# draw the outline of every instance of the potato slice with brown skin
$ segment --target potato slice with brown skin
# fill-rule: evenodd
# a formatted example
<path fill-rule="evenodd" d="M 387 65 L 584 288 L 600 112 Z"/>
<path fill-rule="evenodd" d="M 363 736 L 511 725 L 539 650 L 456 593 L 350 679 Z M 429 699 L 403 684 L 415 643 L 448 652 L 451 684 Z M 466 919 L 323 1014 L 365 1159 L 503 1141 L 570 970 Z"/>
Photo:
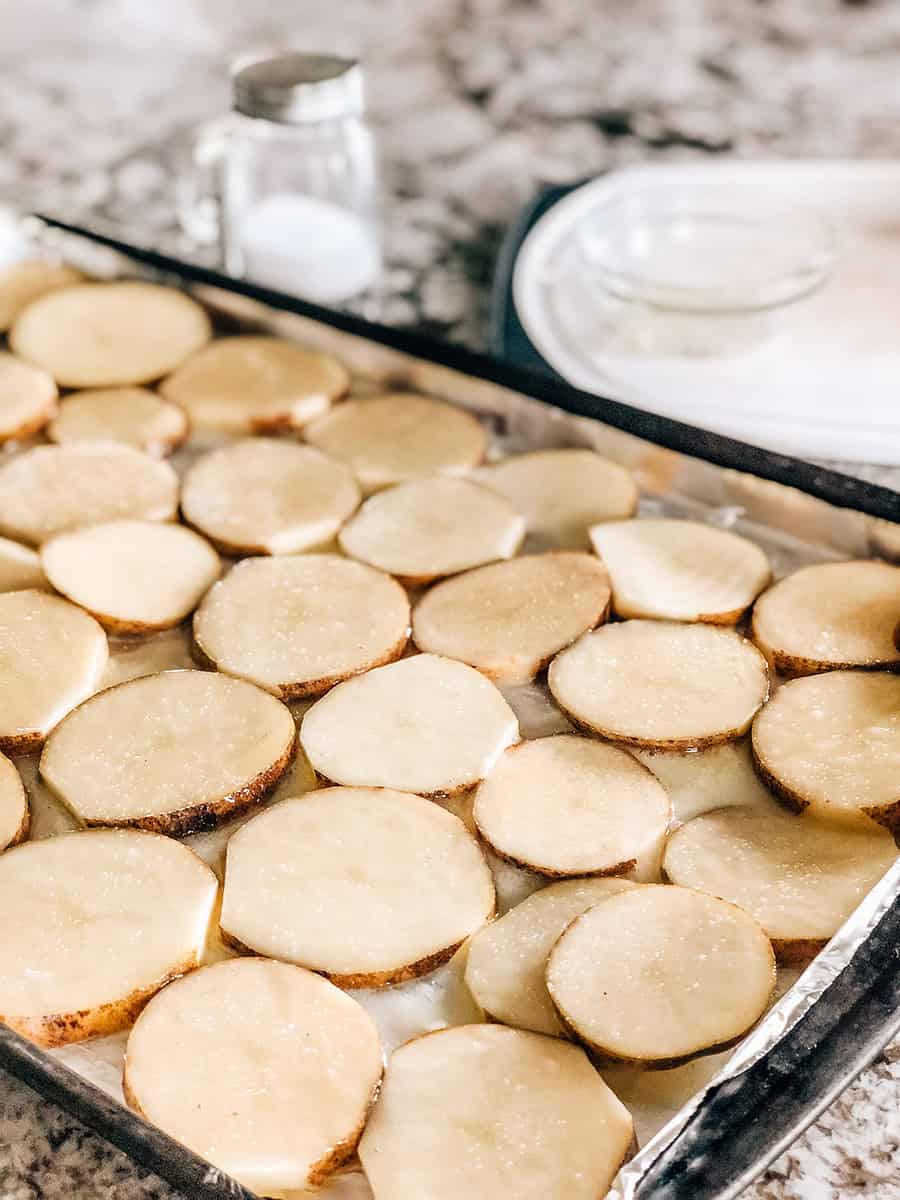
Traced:
<path fill-rule="evenodd" d="M 636 620 L 606 626 L 586 634 L 552 661 L 548 674 L 549 689 L 557 703 L 575 725 L 613 741 L 639 747 L 674 750 L 699 749 L 740 737 L 768 696 L 768 680 L 765 659 L 753 645 L 733 631 L 700 624 L 692 625 Z"/>
<path fill-rule="evenodd" d="M 30 821 L 30 812 L 27 795 L 21 778 L 14 764 L 0 753 L 0 850 L 19 843 L 28 836 Z"/>
<path fill-rule="evenodd" d="M 562 1035 L 564 1031 L 547 991 L 545 978 L 547 958 L 556 941 L 572 921 L 594 905 L 639 885 L 620 879 L 595 878 L 564 880 L 537 891 L 501 917 L 476 933 L 469 943 L 465 980 L 476 1001 L 488 1016 L 505 1024 L 553 1036 Z"/>
<path fill-rule="evenodd" d="M 234 948 L 292 962 L 327 975 L 334 983 L 351 988 L 381 987 L 419 977 L 450 959 L 461 943 L 494 915 L 494 888 L 491 875 L 477 842 L 457 817 L 422 797 L 387 789 L 329 788 L 278 803 L 234 833 L 228 845 L 221 923 L 224 940 Z"/>
<path fill-rule="evenodd" d="M 254 958 L 221 962 L 201 969 L 165 988 L 145 1009 L 128 1038 L 123 1086 L 128 1103 L 150 1121 L 250 1189 L 264 1196 L 320 1185 L 352 1155 L 382 1075 L 382 1059 L 377 1028 L 361 1006 L 323 978 L 295 966 Z M 177 1071 L 160 1070 L 160 1062 L 177 1063 Z"/>
<path fill-rule="evenodd" d="M 592 545 L 609 571 L 615 611 L 621 617 L 640 617 L 730 625 L 737 622 L 772 576 L 767 556 L 753 543 L 732 532 L 689 520 L 645 518 L 597 525 L 590 530 Z"/>
<path fill-rule="evenodd" d="M 900 668 L 900 654 L 891 635 L 900 607 L 900 567 L 873 560 L 819 564 L 802 568 L 774 585 L 757 600 L 752 618 L 752 637 L 775 669 L 783 674 L 804 675 L 847 667 Z"/>
<path fill-rule="evenodd" d="M 62 594 L 91 613 L 109 631 L 121 635 L 148 634 L 167 629 L 181 622 L 196 606 L 221 573 L 221 561 L 210 545 L 196 533 L 179 525 L 134 521 L 117 521 L 83 528 L 51 539 L 43 544 L 40 556 L 49 582 Z"/>
<path fill-rule="evenodd" d="M 0 751 L 14 756 L 37 750 L 53 727 L 72 709 L 95 691 L 108 658 L 107 639 L 100 625 L 91 617 L 64 599 L 37 590 L 21 590 L 0 595 Z"/>
<path fill-rule="evenodd" d="M 41 589 L 48 585 L 41 566 L 40 556 L 32 549 L 10 539 L 0 537 L 0 593 L 28 589 Z"/>
<path fill-rule="evenodd" d="M 53 442 L 63 444 L 85 441 L 110 441 L 131 445 L 155 457 L 163 457 L 171 452 L 188 437 L 189 427 L 187 416 L 177 405 L 167 402 L 148 389 L 136 387 L 123 387 L 80 391 L 65 397 L 59 407 L 59 411 L 47 427 L 47 436 Z"/>
<path fill-rule="evenodd" d="M 263 433 L 302 428 L 308 421 L 326 411 L 334 400 L 346 393 L 350 380 L 346 368 L 331 355 L 304 348 L 286 340 L 262 336 L 239 336 L 219 339 L 195 355 L 162 383 L 160 393 L 184 408 L 194 426 L 237 434 Z"/>
<path fill-rule="evenodd" d="M 515 714 L 494 686 L 485 677 L 463 663 L 433 655 L 416 655 L 345 681 L 315 703 L 303 717 L 299 738 L 312 766 L 324 780 L 351 786 L 395 788 L 431 796 L 451 795 L 477 784 L 492 768 L 503 751 L 519 737 Z"/>
<path fill-rule="evenodd" d="M 348 467 L 314 449 L 268 438 L 243 439 L 204 455 L 194 463 L 183 478 L 182 509 L 185 518 L 226 554 L 293 554 L 328 542 L 359 504 L 360 491 Z"/>
<path fill-rule="evenodd" d="M 318 695 L 342 680 L 399 658 L 408 642 L 410 608 L 406 593 L 394 579 L 372 568 L 334 555 L 308 555 L 246 560 L 238 564 L 205 598 L 193 620 L 194 639 L 201 657 L 228 674 L 244 678 L 284 699 Z"/>
<path fill-rule="evenodd" d="M 632 1118 L 577 1046 L 529 1032 L 490 1025 L 467 1025 L 428 1034 L 401 1046 L 390 1059 L 382 1092 L 360 1142 L 359 1154 L 376 1200 L 404 1200 L 426 1196 L 431 1200 L 544 1200 L 561 1196 L 569 1200 L 596 1200 L 605 1196 L 632 1143 Z"/>
<path fill-rule="evenodd" d="M 37 432 L 44 427 L 56 411 L 57 389 L 53 378 L 46 372 L 8 353 L 0 351 L 0 443 L 11 440 L 25 438 Z"/>
<path fill-rule="evenodd" d="M 558 651 L 605 620 L 610 596 L 606 571 L 594 557 L 578 553 L 558 552 L 518 558 L 478 568 L 432 587 L 414 609 L 413 637 L 421 650 L 462 660 L 501 684 L 528 683 Z"/>
<path fill-rule="evenodd" d="M 15 263 L 0 270 L 0 333 L 8 330 L 23 309 L 30 303 L 49 292 L 81 282 L 83 277 L 77 270 L 66 265 L 39 261 L 24 261 Z"/>
<path fill-rule="evenodd" d="M 504 498 L 477 484 L 462 479 L 432 478 L 401 484 L 371 496 L 338 535 L 344 553 L 392 574 L 409 585 L 417 585 L 514 555 L 524 535 L 524 522 Z"/>
<path fill-rule="evenodd" d="M 211 828 L 255 803 L 271 789 L 289 767 L 295 752 L 295 726 L 289 710 L 273 697 L 247 682 L 204 671 L 168 671 L 134 679 L 103 691 L 71 713 L 48 740 L 40 761 L 41 776 L 49 788 L 87 825 L 132 826 L 178 836 Z"/>
<path fill-rule="evenodd" d="M 0 905 L 17 918 L 6 922 L 0 959 L 0 1019 L 39 1045 L 53 1047 L 115 1032 L 130 1024 L 151 995 L 172 978 L 199 964 L 217 892 L 214 873 L 185 847 L 171 839 L 137 831 L 99 830 L 69 833 L 15 847 L 0 856 Z"/>
<path fill-rule="evenodd" d="M 756 767 L 764 781 L 794 811 L 842 822 L 869 824 L 870 819 L 886 826 L 895 834 L 900 832 L 900 676 L 882 672 L 835 671 L 790 681 L 782 686 L 753 723 L 752 744 Z"/>
<path fill-rule="evenodd" d="M 645 869 L 657 866 L 671 816 L 671 805 L 667 793 L 656 777 L 625 750 L 574 735 L 563 734 L 519 744 L 508 749 L 475 793 L 474 820 L 481 835 L 496 854 L 518 866 L 552 877 L 626 874 L 639 866 Z"/>
<path fill-rule="evenodd" d="M 733 1044 L 764 1014 L 775 984 L 775 962 L 771 945 L 759 923 L 739 908 L 713 896 L 679 887 L 650 885 L 612 897 L 576 918 L 556 943 L 548 959 L 546 979 L 549 993 L 564 1025 L 580 1040 L 604 1058 L 661 1069 Z"/>
<path fill-rule="evenodd" d="M 673 883 L 701 890 L 732 902 L 757 919 L 771 939 L 779 961 L 792 966 L 804 966 L 837 931 L 898 855 L 897 847 L 887 830 L 847 828 L 810 819 L 800 820 L 772 804 L 767 808 L 729 808 L 699 816 L 681 827 L 669 839 L 663 862 L 664 873 Z"/>

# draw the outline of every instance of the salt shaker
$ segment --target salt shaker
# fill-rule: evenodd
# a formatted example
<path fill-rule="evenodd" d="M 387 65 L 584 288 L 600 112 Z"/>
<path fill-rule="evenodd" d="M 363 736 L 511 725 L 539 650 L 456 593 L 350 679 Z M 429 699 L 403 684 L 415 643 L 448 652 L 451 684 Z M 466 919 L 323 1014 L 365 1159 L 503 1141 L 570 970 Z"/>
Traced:
<path fill-rule="evenodd" d="M 232 75 L 232 112 L 202 127 L 192 145 L 190 166 L 179 186 L 179 208 L 183 227 L 196 241 L 218 242 L 224 267 L 230 273 L 326 304 L 337 304 L 373 293 L 381 271 L 377 165 L 373 134 L 365 122 L 363 69 L 357 61 L 330 55 L 287 53 L 245 64 Z"/>

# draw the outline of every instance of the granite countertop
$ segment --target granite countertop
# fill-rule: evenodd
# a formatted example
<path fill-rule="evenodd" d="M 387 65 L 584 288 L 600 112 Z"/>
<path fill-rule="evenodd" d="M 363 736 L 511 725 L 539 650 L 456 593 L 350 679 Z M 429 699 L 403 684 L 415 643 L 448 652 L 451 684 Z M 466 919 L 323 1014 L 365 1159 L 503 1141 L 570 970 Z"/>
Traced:
<path fill-rule="evenodd" d="M 384 154 L 388 225 L 387 320 L 479 345 L 483 341 L 488 286 L 503 229 L 543 181 L 565 182 L 631 162 L 730 154 L 746 157 L 896 157 L 900 152 L 900 4 L 825 0 L 629 0 L 357 0 L 270 0 L 257 5 L 227 0 L 0 0 L 0 200 L 116 229 L 127 239 L 184 253 L 190 248 L 175 225 L 172 180 L 178 138 L 227 104 L 226 61 L 239 50 L 274 45 L 364 54 L 368 64 L 371 107 Z M 900 1200 L 900 1042 L 892 1047 L 745 1195 L 750 1200 Z M 0 1195 L 6 1200 L 161 1200 L 175 1193 L 49 1103 L 0 1072 Z"/>

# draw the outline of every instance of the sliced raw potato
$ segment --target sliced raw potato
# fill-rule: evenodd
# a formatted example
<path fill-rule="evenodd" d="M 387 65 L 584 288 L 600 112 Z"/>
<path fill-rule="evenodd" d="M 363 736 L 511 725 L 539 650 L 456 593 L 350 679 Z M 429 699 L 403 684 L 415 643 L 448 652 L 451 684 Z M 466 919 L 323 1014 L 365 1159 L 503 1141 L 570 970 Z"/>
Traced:
<path fill-rule="evenodd" d="M 554 659 L 547 674 L 550 690 L 558 704 L 576 724 L 609 739 L 636 746 L 663 749 L 694 749 L 730 740 L 742 735 L 768 696 L 768 679 L 765 659 L 753 645 L 733 631 L 709 626 L 633 620 L 611 625 L 586 634 Z"/>
<path fill-rule="evenodd" d="M 611 1060 L 629 1061 L 662 1068 L 734 1043 L 758 1020 L 768 1005 L 775 983 L 775 963 L 771 945 L 759 923 L 740 909 L 713 896 L 683 888 L 657 885 L 636 888 L 587 910 L 567 928 L 549 955 L 546 978 L 549 993 L 565 1026 L 594 1051 Z"/>
<path fill-rule="evenodd" d="M 56 590 L 94 615 L 107 630 L 119 634 L 142 634 L 160 631 L 178 624 L 193 610 L 221 573 L 221 562 L 209 543 L 192 531 L 178 525 L 136 521 L 119 521 L 87 527 L 49 539 L 42 547 L 41 558 L 47 578 Z"/>
<path fill-rule="evenodd" d="M 21 845 L 0 856 L 0 905 L 6 914 L 15 913 L 15 920 L 6 920 L 0 957 L 0 1019 L 41 1046 L 52 1047 L 112 1033 L 129 1026 L 149 998 L 169 980 L 199 965 L 217 892 L 216 876 L 191 851 L 172 839 L 138 831 L 98 830 L 69 833 Z"/>
<path fill-rule="evenodd" d="M 579 736 L 563 734 L 519 744 L 508 749 L 476 792 L 473 818 L 483 838 L 499 856 L 542 875 L 555 876 L 620 875 L 658 861 L 671 817 L 670 801 L 664 787 L 653 774 L 626 751 Z"/>
<path fill-rule="evenodd" d="M 225 552 L 237 554 L 292 554 L 328 542 L 359 504 L 360 492 L 349 468 L 314 449 L 269 438 L 244 439 L 206 454 L 189 469 L 183 481 L 182 508 L 185 518 Z"/>
<path fill-rule="evenodd" d="M 51 441 L 62 444 L 84 441 L 111 441 L 131 445 L 156 457 L 163 457 L 183 442 L 188 435 L 189 425 L 185 413 L 177 405 L 161 399 L 156 393 L 138 386 L 80 391 L 68 396 L 62 401 L 58 413 L 47 427 L 47 434 Z"/>
<path fill-rule="evenodd" d="M 754 768 L 748 738 L 735 742 L 723 743 L 695 753 L 634 749 L 633 754 L 650 769 L 668 791 L 673 810 L 673 820 L 681 824 L 702 813 L 726 807 L 738 806 L 761 808 L 771 811 L 772 795 L 759 778 Z"/>
<path fill-rule="evenodd" d="M 339 534 L 339 543 L 346 554 L 395 575 L 412 584 L 419 584 L 514 555 L 524 535 L 524 522 L 505 499 L 479 485 L 466 480 L 440 477 L 407 482 L 371 496 Z"/>
<path fill-rule="evenodd" d="M 899 851 L 887 830 L 849 828 L 808 819 L 802 821 L 771 804 L 768 809 L 731 808 L 702 815 L 682 826 L 669 839 L 663 863 L 664 872 L 673 883 L 707 892 L 729 901 L 755 917 L 771 939 L 779 960 L 790 965 L 805 965 L 840 928 L 874 884 L 890 868 Z"/>
<path fill-rule="evenodd" d="M 476 418 L 463 410 L 427 397 L 409 393 L 391 393 L 367 399 L 349 400 L 311 423 L 304 432 L 306 441 L 332 456 L 348 463 L 365 491 L 370 492 L 398 483 L 433 475 L 461 475 L 478 465 L 484 457 L 487 441 L 486 432 Z"/>
<path fill-rule="evenodd" d="M 900 608 L 900 568 L 881 561 L 856 561 L 810 565 L 781 580 L 761 596 L 753 609 L 752 638 L 779 672 L 804 675 L 844 667 L 900 667 L 900 655 L 892 634 Z"/>
<path fill-rule="evenodd" d="M 900 828 L 900 676 L 882 672 L 837 671 L 793 680 L 781 686 L 753 724 L 752 741 L 755 764 L 765 782 L 795 811 L 844 822 L 877 821 L 896 833 Z"/>
<path fill-rule="evenodd" d="M 628 518 L 636 511 L 638 496 L 637 484 L 627 470 L 590 450 L 581 448 L 565 448 L 536 451 L 508 458 L 486 469 L 483 474 L 484 484 L 506 496 L 516 510 L 524 516 L 529 534 L 544 548 L 589 548 L 588 528 L 598 522 Z"/>
<path fill-rule="evenodd" d="M 406 645 L 409 631 L 409 602 L 403 589 L 390 577 L 367 566 L 335 555 L 309 555 L 243 560 L 208 595 L 194 616 L 194 637 L 200 653 L 220 670 L 246 679 L 284 699 L 320 694 L 341 680 L 399 658 Z"/>
<path fill-rule="evenodd" d="M 86 525 L 127 518 L 152 521 L 169 521 L 177 514 L 178 479 L 170 466 L 132 448 L 113 444 L 86 443 L 63 446 L 38 446 L 19 455 L 0 470 L 0 533 L 31 544 L 39 544 L 52 536 Z"/>
<path fill-rule="evenodd" d="M 43 428 L 56 411 L 57 389 L 53 378 L 45 371 L 8 353 L 0 351 L 0 442 L 27 437 Z"/>
<path fill-rule="evenodd" d="M 494 888 L 490 871 L 475 839 L 456 816 L 420 796 L 383 789 L 329 788 L 281 802 L 255 817 L 232 836 L 228 846 L 221 924 L 225 938 L 233 947 L 292 962 L 325 974 L 342 987 L 379 987 L 415 978 L 448 961 L 460 944 L 489 920 L 494 910 Z"/>
<path fill-rule="evenodd" d="M 107 639 L 100 625 L 90 616 L 60 597 L 36 590 L 21 590 L 0 595 L 0 752 L 18 756 L 38 749 L 51 729 L 73 708 L 92 694 L 98 684 L 108 657 Z"/>
<path fill-rule="evenodd" d="M 129 1104 L 161 1129 L 259 1195 L 273 1195 L 318 1185 L 352 1155 L 382 1075 L 382 1059 L 378 1033 L 370 1017 L 356 1001 L 319 976 L 295 966 L 258 959 L 242 959 L 209 965 L 164 989 L 146 1008 L 128 1037 L 123 1087 Z M 178 1069 L 159 1069 L 167 1061 Z"/>
<path fill-rule="evenodd" d="M 27 795 L 21 778 L 14 764 L 0 753 L 0 851 L 18 843 L 29 834 L 30 813 Z"/>
<path fill-rule="evenodd" d="M 0 333 L 8 330 L 23 309 L 33 301 L 50 292 L 81 282 L 83 277 L 75 269 L 65 265 L 38 261 L 23 261 L 8 266 L 0 272 Z"/>
<path fill-rule="evenodd" d="M 334 783 L 366 787 L 384 787 L 430 795 L 452 794 L 478 783 L 492 768 L 503 751 L 519 737 L 515 714 L 497 690 L 483 675 L 463 663 L 433 655 L 417 655 L 377 669 L 337 685 L 309 709 L 302 721 L 300 739 L 310 763 L 319 775 Z"/>
<path fill-rule="evenodd" d="M 614 609 L 620 617 L 644 617 L 734 625 L 768 582 L 772 573 L 767 557 L 757 545 L 732 532 L 689 520 L 645 518 L 597 525 L 590 530 L 592 544 L 610 573 Z"/>
<path fill-rule="evenodd" d="M 382 1091 L 360 1143 L 359 1154 L 376 1200 L 404 1200 L 427 1196 L 429 1200 L 548 1200 L 551 1196 L 573 1200 L 596 1200 L 605 1196 L 633 1141 L 632 1118 L 579 1048 L 557 1039 L 495 1025 L 467 1025 L 428 1034 L 400 1047 L 390 1058 Z"/>
<path fill-rule="evenodd" d="M 103 691 L 73 712 L 48 741 L 41 756 L 40 773 L 51 790 L 86 824 L 131 826 L 179 835 L 210 828 L 250 806 L 272 788 L 289 766 L 294 754 L 295 730 L 290 711 L 273 697 L 244 681 L 205 671 L 168 671 L 135 679 Z"/>
<path fill-rule="evenodd" d="M 47 582 L 42 569 L 39 554 L 32 549 L 12 540 L 0 537 L 0 592 L 5 592 L 45 587 Z"/>
<path fill-rule="evenodd" d="M 8 336 L 12 350 L 49 372 L 60 386 L 86 388 L 139 384 L 157 379 L 173 370 L 208 341 L 213 333 L 207 313 L 194 301 L 176 289 L 143 282 L 88 283 L 51 292 L 29 304 L 16 319 Z"/>
<path fill-rule="evenodd" d="M 527 556 L 481 567 L 439 584 L 428 591 L 415 609 L 413 629 L 414 639 L 421 650 L 445 655 L 468 663 L 503 685 L 528 682 L 564 647 L 605 620 L 610 594 L 605 568 L 590 555 L 563 552 Z"/>
<path fill-rule="evenodd" d="M 287 340 L 262 336 L 240 336 L 219 339 L 195 355 L 161 385 L 160 392 L 184 408 L 194 426 L 237 434 L 269 432 L 299 428 L 328 409 L 333 401 L 345 393 L 349 385 L 349 374 L 343 365 L 331 355 L 303 348 Z"/>
<path fill-rule="evenodd" d="M 637 885 L 624 880 L 596 878 L 564 880 L 535 892 L 498 920 L 487 925 L 474 936 L 469 944 L 465 980 L 475 999 L 488 1016 L 505 1024 L 550 1035 L 562 1035 L 563 1028 L 547 991 L 545 977 L 547 960 L 553 946 L 569 924 L 589 908 Z"/>

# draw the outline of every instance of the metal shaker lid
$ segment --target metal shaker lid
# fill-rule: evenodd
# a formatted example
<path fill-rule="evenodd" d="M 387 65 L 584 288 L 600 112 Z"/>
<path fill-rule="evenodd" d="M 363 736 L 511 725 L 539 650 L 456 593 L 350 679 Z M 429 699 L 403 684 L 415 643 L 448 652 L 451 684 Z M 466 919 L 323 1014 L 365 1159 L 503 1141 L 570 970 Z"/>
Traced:
<path fill-rule="evenodd" d="M 232 78 L 233 109 L 247 116 L 287 124 L 301 124 L 360 115 L 365 108 L 362 67 L 357 60 L 331 55 L 290 52 L 254 61 L 236 71 Z"/>

